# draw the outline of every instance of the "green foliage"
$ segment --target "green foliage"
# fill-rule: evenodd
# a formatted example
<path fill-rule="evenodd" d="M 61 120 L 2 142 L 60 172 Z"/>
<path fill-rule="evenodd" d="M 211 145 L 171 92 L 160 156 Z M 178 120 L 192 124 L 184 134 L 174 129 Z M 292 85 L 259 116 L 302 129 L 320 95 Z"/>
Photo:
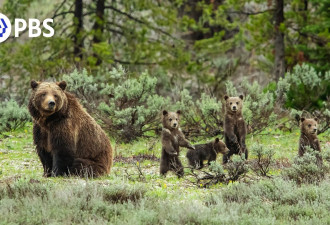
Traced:
<path fill-rule="evenodd" d="M 138 184 L 133 186 L 123 182 L 122 182 L 111 185 L 111 188 L 104 188 L 103 191 L 103 197 L 105 201 L 108 201 L 112 203 L 119 203 L 130 202 L 136 202 L 143 198 L 145 194 L 147 191 L 146 187 L 142 184 Z"/>
<path fill-rule="evenodd" d="M 248 172 L 248 166 L 246 162 L 241 156 L 237 155 L 233 155 L 230 162 L 227 163 L 225 168 L 226 168 L 228 173 L 228 177 L 227 179 L 232 181 L 236 181 L 243 176 Z"/>
<path fill-rule="evenodd" d="M 298 184 L 304 183 L 308 183 L 315 184 L 321 182 L 325 177 L 325 175 L 327 171 L 327 167 L 326 165 L 322 163 L 322 158 L 320 153 L 308 147 L 307 146 L 306 151 L 302 157 L 297 156 L 294 160 L 294 162 L 291 167 L 283 171 L 283 176 L 289 179 L 294 181 Z"/>
<path fill-rule="evenodd" d="M 215 173 L 216 175 L 220 176 L 224 174 L 224 170 L 221 164 L 217 163 L 216 161 L 212 161 L 210 164 L 209 168 L 211 172 Z"/>
<path fill-rule="evenodd" d="M 95 116 L 101 121 L 103 126 L 113 135 L 117 137 L 122 141 L 127 142 L 134 140 L 138 137 L 147 136 L 149 131 L 155 131 L 161 126 L 159 121 L 161 109 L 163 109 L 169 105 L 169 100 L 161 96 L 157 95 L 155 91 L 157 82 L 157 78 L 153 78 L 146 72 L 142 73 L 138 78 L 130 78 L 123 68 L 119 67 L 110 71 L 99 79 L 90 75 L 85 70 L 81 73 L 76 71 L 69 75 L 65 75 L 64 78 L 68 83 L 69 89 L 85 100 L 84 102 L 87 108 L 94 112 Z"/>
<path fill-rule="evenodd" d="M 329 2 L 325 0 L 296 1 L 296 0 L 283 1 L 283 5 L 284 21 L 278 27 L 275 23 L 276 14 L 278 11 L 276 1 L 259 0 L 257 1 L 247 1 L 234 0 L 225 2 L 218 7 L 224 12 L 229 12 L 228 15 L 238 24 L 240 31 L 236 37 L 244 41 L 245 49 L 253 53 L 250 62 L 265 71 L 271 73 L 274 66 L 274 51 L 276 47 L 274 42 L 277 28 L 283 33 L 285 44 L 285 63 L 288 68 L 292 68 L 296 65 L 306 62 L 314 66 L 318 72 L 324 72 L 330 70 L 329 55 L 329 39 L 330 41 L 329 29 L 330 25 L 328 21 L 329 15 Z"/>
<path fill-rule="evenodd" d="M 175 104 L 175 109 L 179 109 L 183 112 L 182 117 L 182 122 L 181 126 L 186 134 L 193 136 L 214 136 L 220 133 L 221 124 L 223 120 L 222 115 L 222 103 L 215 98 L 205 93 L 202 93 L 200 100 L 194 101 L 189 91 L 185 89 L 180 92 L 180 99 Z"/>
<path fill-rule="evenodd" d="M 271 168 L 275 161 L 274 157 L 275 153 L 274 149 L 269 147 L 264 146 L 258 143 L 255 143 L 249 148 L 251 153 L 256 156 L 256 159 L 252 161 L 251 167 L 254 172 L 258 175 L 263 176 L 268 176 L 268 172 L 269 173 Z"/>
<path fill-rule="evenodd" d="M 280 218 L 281 223 L 288 224 L 296 223 L 303 224 L 307 224 L 319 221 L 316 223 L 326 223 L 328 220 L 328 216 L 320 216 L 321 214 L 326 212 L 321 205 L 325 206 L 329 201 L 328 197 L 324 197 L 328 195 L 327 183 L 322 183 L 319 185 L 305 185 L 297 186 L 295 182 L 285 180 L 278 178 L 270 180 L 264 180 L 251 184 L 239 184 L 223 190 L 221 194 L 213 195 L 215 206 L 222 203 L 227 205 L 236 206 L 241 213 L 247 212 L 250 215 L 254 215 L 259 218 L 262 215 L 270 216 L 267 222 L 256 223 L 259 224 L 272 224 Z M 261 219 L 256 219 L 253 221 L 260 220 Z"/>
<path fill-rule="evenodd" d="M 302 110 L 317 109 L 321 109 L 325 107 L 325 102 L 329 96 L 330 92 L 330 71 L 328 71 L 324 74 L 318 72 L 312 67 L 306 64 L 294 66 L 292 73 L 287 73 L 284 78 L 280 79 L 278 83 L 276 92 L 279 99 L 285 101 L 285 107 L 297 109 Z"/>
<path fill-rule="evenodd" d="M 29 113 L 26 106 L 19 106 L 17 102 L 13 100 L 8 100 L 10 101 L 1 102 L 0 105 L 0 132 L 14 130 L 23 127 L 30 119 Z"/>

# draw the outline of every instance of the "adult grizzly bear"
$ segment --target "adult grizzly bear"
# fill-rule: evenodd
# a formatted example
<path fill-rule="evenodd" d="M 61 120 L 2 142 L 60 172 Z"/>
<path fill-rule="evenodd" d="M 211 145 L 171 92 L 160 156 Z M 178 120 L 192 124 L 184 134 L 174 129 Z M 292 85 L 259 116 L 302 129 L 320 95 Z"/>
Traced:
<path fill-rule="evenodd" d="M 182 177 L 184 173 L 183 167 L 181 162 L 179 158 L 180 146 L 192 149 L 195 148 L 186 140 L 184 135 L 181 131 L 179 127 L 180 115 L 181 114 L 180 110 L 176 112 L 168 112 L 165 110 L 163 111 L 162 122 L 163 126 L 161 138 L 162 146 L 162 150 L 160 166 L 160 174 L 165 175 L 170 170 L 174 171 L 178 176 L 178 177 Z"/>
<path fill-rule="evenodd" d="M 301 118 L 301 133 L 299 143 L 299 148 L 298 152 L 299 156 L 303 156 L 306 150 L 307 146 L 319 152 L 321 152 L 320 142 L 319 141 L 317 137 L 318 122 L 318 118 L 310 119 Z M 317 156 L 318 163 L 321 163 L 322 161 L 321 157 Z"/>
<path fill-rule="evenodd" d="M 242 115 L 243 101 L 243 94 L 238 97 L 228 97 L 227 94 L 224 98 L 226 102 L 225 112 L 224 127 L 225 143 L 229 150 L 229 152 L 223 156 L 223 163 L 227 163 L 231 155 L 236 154 L 240 154 L 244 153 L 247 160 L 248 156 L 248 151 L 246 147 L 245 140 L 246 135 L 247 131 L 245 122 Z"/>
<path fill-rule="evenodd" d="M 112 150 L 109 139 L 102 129 L 95 121 L 82 107 L 73 95 L 65 91 L 66 85 L 65 81 L 55 83 L 31 81 L 32 94 L 28 106 L 30 113 L 33 118 L 33 136 L 36 149 L 43 166 L 45 177 L 54 176 L 75 175 L 86 176 L 98 176 L 108 174 L 112 165 Z"/>
<path fill-rule="evenodd" d="M 209 166 L 211 162 L 216 160 L 217 154 L 220 153 L 225 154 L 229 152 L 229 150 L 226 146 L 224 142 L 220 141 L 218 137 L 213 141 L 205 144 L 201 144 L 195 145 L 194 144 L 195 150 L 189 150 L 186 155 L 187 158 L 190 166 L 194 168 L 199 169 L 203 168 L 204 164 L 203 163 L 204 160 L 208 160 L 208 164 Z"/>

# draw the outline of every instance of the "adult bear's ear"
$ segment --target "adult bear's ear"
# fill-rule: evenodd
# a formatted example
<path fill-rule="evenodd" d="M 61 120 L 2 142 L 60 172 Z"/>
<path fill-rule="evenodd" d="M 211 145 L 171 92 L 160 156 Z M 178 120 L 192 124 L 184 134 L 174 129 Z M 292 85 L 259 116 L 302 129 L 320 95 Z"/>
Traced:
<path fill-rule="evenodd" d="M 166 110 L 163 110 L 163 116 L 166 116 L 168 113 Z"/>
<path fill-rule="evenodd" d="M 41 82 L 36 82 L 35 80 L 31 80 L 30 85 L 32 89 L 33 89 L 37 88 L 40 83 Z"/>
<path fill-rule="evenodd" d="M 319 119 L 315 117 L 314 119 L 317 123 L 319 120 Z"/>
<path fill-rule="evenodd" d="M 63 90 L 65 90 L 67 85 L 68 84 L 64 81 L 59 82 L 55 83 Z"/>
<path fill-rule="evenodd" d="M 229 98 L 226 94 L 224 97 L 225 101 L 226 100 Z"/>
<path fill-rule="evenodd" d="M 303 116 L 300 120 L 301 122 L 305 121 L 305 118 Z"/>
<path fill-rule="evenodd" d="M 239 97 L 242 101 L 244 97 L 243 95 L 239 95 Z"/>
<path fill-rule="evenodd" d="M 219 142 L 219 138 L 216 138 L 215 141 L 215 143 L 218 143 Z"/>
<path fill-rule="evenodd" d="M 176 113 L 180 115 L 181 115 L 181 110 L 177 110 L 177 112 Z"/>

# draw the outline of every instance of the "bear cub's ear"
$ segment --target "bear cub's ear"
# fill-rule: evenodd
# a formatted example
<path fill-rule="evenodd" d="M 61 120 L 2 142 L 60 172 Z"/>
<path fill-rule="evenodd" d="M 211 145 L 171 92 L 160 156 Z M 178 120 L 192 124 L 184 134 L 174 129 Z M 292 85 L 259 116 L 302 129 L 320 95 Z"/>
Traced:
<path fill-rule="evenodd" d="M 59 82 L 55 83 L 63 90 L 65 90 L 67 85 L 68 84 L 64 81 Z"/>
<path fill-rule="evenodd" d="M 305 118 L 303 116 L 300 120 L 301 122 L 305 121 Z"/>
<path fill-rule="evenodd" d="M 239 95 L 239 97 L 242 101 L 244 97 L 243 95 Z"/>
<path fill-rule="evenodd" d="M 225 101 L 226 100 L 229 98 L 226 94 L 224 97 Z"/>
<path fill-rule="evenodd" d="M 177 110 L 177 112 L 176 113 L 180 115 L 181 114 L 181 110 Z"/>
<path fill-rule="evenodd" d="M 168 113 L 166 110 L 163 110 L 163 116 L 166 116 Z"/>
<path fill-rule="evenodd" d="M 36 80 L 31 80 L 30 85 L 32 89 L 38 88 L 37 87 L 39 84 L 39 82 L 34 81 Z"/>
<path fill-rule="evenodd" d="M 319 120 L 319 119 L 315 117 L 314 119 L 317 123 Z"/>
<path fill-rule="evenodd" d="M 215 141 L 215 143 L 218 143 L 219 142 L 219 138 L 216 138 Z"/>

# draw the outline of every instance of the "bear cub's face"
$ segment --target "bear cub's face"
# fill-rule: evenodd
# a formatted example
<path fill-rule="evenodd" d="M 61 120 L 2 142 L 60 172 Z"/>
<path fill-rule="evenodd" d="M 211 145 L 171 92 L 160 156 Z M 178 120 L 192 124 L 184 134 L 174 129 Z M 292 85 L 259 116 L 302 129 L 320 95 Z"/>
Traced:
<path fill-rule="evenodd" d="M 307 133 L 305 134 L 309 134 L 316 135 L 317 134 L 318 124 L 318 118 L 310 119 L 301 118 L 301 128 L 302 132 Z"/>
<path fill-rule="evenodd" d="M 226 154 L 230 151 L 229 150 L 224 142 L 219 140 L 219 138 L 216 138 L 213 144 L 214 149 L 217 153 Z"/>
<path fill-rule="evenodd" d="M 33 104 L 42 115 L 47 116 L 51 115 L 56 112 L 60 110 L 62 107 L 66 98 L 64 91 L 66 87 L 66 82 L 64 81 L 59 82 L 55 83 L 47 82 L 37 82 L 33 80 L 31 82 Z"/>
<path fill-rule="evenodd" d="M 227 112 L 228 110 L 232 112 L 241 112 L 243 104 L 243 95 L 241 95 L 238 97 L 229 97 L 226 95 L 225 94 L 224 98 L 226 102 L 226 108 Z"/>
<path fill-rule="evenodd" d="M 165 109 L 163 112 L 162 124 L 163 122 L 163 127 L 171 130 L 180 128 L 179 127 L 179 124 L 181 111 L 179 110 L 176 112 L 167 112 Z"/>

